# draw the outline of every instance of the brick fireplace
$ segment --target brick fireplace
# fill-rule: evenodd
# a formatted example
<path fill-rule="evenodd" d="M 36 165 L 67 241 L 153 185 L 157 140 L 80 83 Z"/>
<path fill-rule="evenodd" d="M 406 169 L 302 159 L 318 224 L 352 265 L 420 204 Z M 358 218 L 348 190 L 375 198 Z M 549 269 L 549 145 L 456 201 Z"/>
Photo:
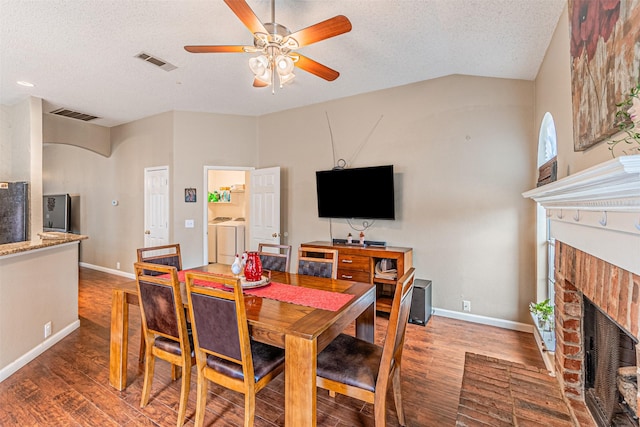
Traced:
<path fill-rule="evenodd" d="M 611 323 L 616 325 L 637 344 L 640 336 L 640 155 L 617 158 L 528 192 L 523 196 L 532 198 L 542 206 L 549 221 L 551 237 L 555 239 L 555 327 L 556 345 L 554 369 L 559 383 L 568 401 L 585 402 L 588 379 L 586 378 L 589 352 L 585 345 L 585 330 L 591 327 L 584 322 L 585 305 L 594 305 Z M 640 373 L 640 346 L 635 346 L 633 361 L 637 378 Z M 635 407 L 640 406 L 640 395 L 635 391 Z M 593 420 L 587 422 L 577 419 L 579 425 L 590 424 Z M 600 421 L 595 421 L 599 425 L 605 425 Z M 606 347 L 602 351 L 610 353 Z"/>
<path fill-rule="evenodd" d="M 584 296 L 588 299 L 622 329 L 637 341 L 639 337 L 640 276 L 561 242 L 556 242 L 556 293 L 555 297 L 556 313 L 556 343 L 555 362 L 556 372 L 563 387 L 565 395 L 571 399 L 585 400 L 585 382 L 586 378 L 584 334 Z M 635 361 L 640 361 L 640 346 L 635 346 Z M 636 407 L 640 399 L 636 393 Z"/>

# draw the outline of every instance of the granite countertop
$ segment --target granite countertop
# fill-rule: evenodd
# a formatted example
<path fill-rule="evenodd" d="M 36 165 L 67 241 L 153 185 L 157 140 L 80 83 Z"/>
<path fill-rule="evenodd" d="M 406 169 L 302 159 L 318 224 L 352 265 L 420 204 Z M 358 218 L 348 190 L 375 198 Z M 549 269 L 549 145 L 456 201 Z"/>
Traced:
<path fill-rule="evenodd" d="M 13 254 L 30 251 L 36 249 L 44 248 L 72 242 L 80 241 L 88 238 L 88 236 L 76 234 L 57 232 L 44 232 L 42 233 L 38 233 L 37 237 L 29 241 L 18 242 L 5 244 L 0 244 L 0 257 Z"/>

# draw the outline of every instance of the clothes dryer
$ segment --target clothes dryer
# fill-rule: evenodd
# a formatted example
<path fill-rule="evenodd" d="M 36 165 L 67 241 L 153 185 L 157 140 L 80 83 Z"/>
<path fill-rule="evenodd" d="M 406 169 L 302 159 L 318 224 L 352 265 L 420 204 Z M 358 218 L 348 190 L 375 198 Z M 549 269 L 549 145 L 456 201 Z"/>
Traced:
<path fill-rule="evenodd" d="M 218 263 L 231 265 L 234 261 L 236 254 L 242 254 L 245 250 L 245 223 L 241 221 L 227 221 L 216 224 L 216 262 Z"/>

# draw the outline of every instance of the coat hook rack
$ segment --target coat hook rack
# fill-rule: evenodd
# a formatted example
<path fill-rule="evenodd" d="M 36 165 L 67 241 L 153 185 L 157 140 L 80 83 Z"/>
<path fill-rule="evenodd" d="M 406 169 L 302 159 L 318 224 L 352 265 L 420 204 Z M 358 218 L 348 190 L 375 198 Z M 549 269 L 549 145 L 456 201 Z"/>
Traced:
<path fill-rule="evenodd" d="M 576 210 L 576 212 L 573 216 L 573 220 L 577 222 L 581 221 L 580 220 L 580 211 L 578 210 Z"/>
<path fill-rule="evenodd" d="M 602 218 L 599 220 L 599 224 L 604 227 L 605 226 L 607 225 L 607 213 L 608 212 L 604 211 L 603 212 Z"/>

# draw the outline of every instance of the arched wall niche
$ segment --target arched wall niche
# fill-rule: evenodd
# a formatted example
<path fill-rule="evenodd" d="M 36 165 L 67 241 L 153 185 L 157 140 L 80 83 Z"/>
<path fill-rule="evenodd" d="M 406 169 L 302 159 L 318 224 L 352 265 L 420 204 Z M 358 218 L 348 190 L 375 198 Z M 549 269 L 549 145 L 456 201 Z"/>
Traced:
<path fill-rule="evenodd" d="M 43 114 L 43 144 L 62 144 L 71 145 L 86 149 L 106 157 L 110 157 L 111 153 L 111 145 L 110 128 L 50 114 Z"/>

